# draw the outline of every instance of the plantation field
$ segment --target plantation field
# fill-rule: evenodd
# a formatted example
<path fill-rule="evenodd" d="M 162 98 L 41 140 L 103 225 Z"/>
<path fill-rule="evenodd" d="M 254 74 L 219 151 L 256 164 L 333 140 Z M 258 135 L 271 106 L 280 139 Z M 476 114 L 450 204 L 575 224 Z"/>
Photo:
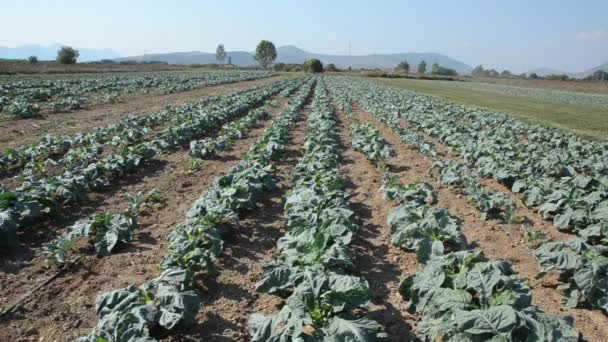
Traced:
<path fill-rule="evenodd" d="M 608 120 L 606 120 L 606 114 L 608 110 L 608 94 L 537 87 L 531 87 L 483 82 L 472 82 L 426 81 L 407 79 L 379 79 L 378 82 L 388 85 L 407 89 L 466 104 L 478 106 L 492 110 L 507 113 L 515 117 L 530 122 L 544 124 L 569 130 L 585 137 L 600 139 L 608 139 Z"/>
<path fill-rule="evenodd" d="M 9 116 L 1 123 L 0 194 L 0 340 L 91 341 L 604 341 L 608 333 L 608 143 L 585 139 L 567 131 L 518 120 L 523 114 L 503 113 L 412 91 L 404 83 L 392 88 L 358 77 L 300 75 L 288 77 L 265 73 L 157 74 L 152 90 L 142 86 L 144 80 L 128 74 L 122 82 L 114 76 L 74 77 L 79 86 L 49 84 L 47 79 L 2 79 L 5 89 L 21 89 L 10 93 L 11 99 L 42 107 L 34 119 Z M 54 114 L 44 106 L 71 96 L 105 96 L 104 84 L 115 84 L 122 99 L 117 103 L 90 103 L 83 109 L 59 107 Z M 63 88 L 45 101 L 31 95 L 48 89 Z M 445 92 L 470 92 L 470 89 L 446 88 Z"/>

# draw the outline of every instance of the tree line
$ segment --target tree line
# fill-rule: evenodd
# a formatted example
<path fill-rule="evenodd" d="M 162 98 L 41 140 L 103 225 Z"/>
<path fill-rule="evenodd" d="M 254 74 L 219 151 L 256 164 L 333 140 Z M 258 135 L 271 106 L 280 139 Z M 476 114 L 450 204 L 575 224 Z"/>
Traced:
<path fill-rule="evenodd" d="M 432 64 L 430 74 L 434 75 L 447 76 L 456 76 L 459 74 L 455 70 L 450 68 L 444 67 L 436 63 Z M 395 69 L 397 71 L 402 71 L 407 74 L 410 70 L 410 66 L 407 60 L 403 60 L 405 61 L 400 62 Z M 427 71 L 427 64 L 423 59 L 418 65 L 416 70 L 418 74 L 425 74 Z"/>

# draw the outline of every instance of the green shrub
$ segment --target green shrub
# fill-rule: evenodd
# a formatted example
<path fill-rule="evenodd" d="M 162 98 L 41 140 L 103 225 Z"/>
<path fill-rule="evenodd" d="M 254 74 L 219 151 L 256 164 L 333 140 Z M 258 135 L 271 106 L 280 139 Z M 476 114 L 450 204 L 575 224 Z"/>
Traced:
<path fill-rule="evenodd" d="M 441 66 L 436 63 L 435 62 L 432 66 L 431 74 L 433 75 L 452 76 L 457 76 L 458 74 L 455 70 Z"/>
<path fill-rule="evenodd" d="M 67 46 L 63 46 L 58 52 L 57 54 L 57 58 L 56 59 L 58 63 L 65 64 L 75 64 L 79 55 L 79 52 L 71 47 Z"/>
<path fill-rule="evenodd" d="M 323 65 L 321 61 L 317 59 L 310 59 L 303 64 L 304 71 L 314 73 L 322 73 L 323 71 Z"/>

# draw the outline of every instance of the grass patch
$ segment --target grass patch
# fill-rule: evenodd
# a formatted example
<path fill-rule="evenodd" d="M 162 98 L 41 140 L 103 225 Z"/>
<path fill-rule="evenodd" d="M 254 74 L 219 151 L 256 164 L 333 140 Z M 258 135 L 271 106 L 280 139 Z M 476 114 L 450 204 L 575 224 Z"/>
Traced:
<path fill-rule="evenodd" d="M 505 95 L 466 89 L 455 88 L 448 85 L 426 80 L 400 79 L 380 79 L 374 78 L 370 80 L 383 84 L 406 89 L 469 105 L 473 105 L 508 114 L 514 117 L 530 122 L 538 123 L 569 130 L 581 136 L 596 139 L 608 139 L 608 114 L 606 110 L 592 107 L 549 102 L 525 97 Z"/>

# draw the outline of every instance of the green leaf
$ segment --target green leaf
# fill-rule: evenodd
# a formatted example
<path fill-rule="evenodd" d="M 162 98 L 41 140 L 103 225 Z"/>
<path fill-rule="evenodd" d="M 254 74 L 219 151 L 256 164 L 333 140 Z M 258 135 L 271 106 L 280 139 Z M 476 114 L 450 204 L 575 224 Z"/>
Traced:
<path fill-rule="evenodd" d="M 381 331 L 381 326 L 374 321 L 364 318 L 352 320 L 340 317 L 341 316 L 334 316 L 331 320 L 327 328 L 323 328 L 325 335 L 323 339 L 325 341 L 338 342 L 361 342 L 376 341 L 378 333 Z"/>

